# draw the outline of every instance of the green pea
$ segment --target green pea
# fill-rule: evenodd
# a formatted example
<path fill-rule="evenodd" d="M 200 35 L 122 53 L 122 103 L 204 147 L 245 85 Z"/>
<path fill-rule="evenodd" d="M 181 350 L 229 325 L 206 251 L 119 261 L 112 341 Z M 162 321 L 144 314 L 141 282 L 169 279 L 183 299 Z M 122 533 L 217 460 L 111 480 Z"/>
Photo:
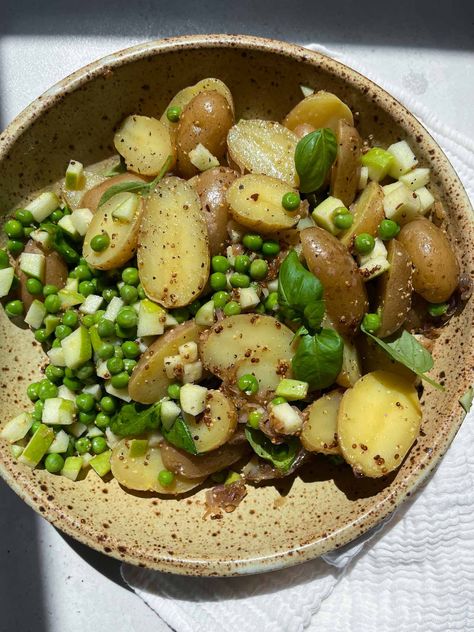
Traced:
<path fill-rule="evenodd" d="M 117 411 L 118 406 L 117 401 L 114 397 L 110 396 L 105 396 L 101 398 L 100 402 L 100 406 L 101 410 L 105 413 L 113 413 Z"/>
<path fill-rule="evenodd" d="M 143 299 L 147 298 L 146 293 L 140 283 L 137 287 L 138 293 L 138 298 L 141 300 L 145 300 Z"/>
<path fill-rule="evenodd" d="M 430 304 L 427 309 L 428 312 L 431 317 L 436 318 L 445 315 L 449 307 L 448 303 L 440 303 L 438 304 Z"/>
<path fill-rule="evenodd" d="M 77 439 L 75 443 L 75 448 L 79 455 L 84 454 L 88 452 L 91 448 L 91 442 L 88 437 L 83 437 L 78 439 Z"/>
<path fill-rule="evenodd" d="M 170 398 L 175 400 L 179 400 L 180 396 L 180 392 L 181 388 L 179 384 L 175 383 L 173 383 L 169 385 L 167 389 L 167 393 Z"/>
<path fill-rule="evenodd" d="M 57 397 L 58 389 L 56 385 L 48 379 L 44 379 L 39 383 L 38 394 L 39 399 L 44 402 L 47 399 L 53 398 Z"/>
<path fill-rule="evenodd" d="M 103 318 L 105 314 L 105 310 L 99 309 L 94 315 L 94 324 L 98 324 Z"/>
<path fill-rule="evenodd" d="M 34 296 L 42 295 L 43 287 L 42 283 L 37 279 L 36 279 L 32 277 L 27 279 L 26 284 L 26 288 L 29 293 Z"/>
<path fill-rule="evenodd" d="M 24 306 L 22 300 L 14 300 L 9 302 L 5 306 L 5 311 L 7 315 L 11 318 L 22 315 L 24 311 Z"/>
<path fill-rule="evenodd" d="M 99 412 L 96 417 L 95 420 L 95 424 L 99 429 L 104 430 L 109 426 L 110 420 L 111 419 L 109 415 L 108 415 L 103 412 Z"/>
<path fill-rule="evenodd" d="M 105 360 L 106 360 L 113 357 L 114 355 L 114 346 L 112 343 L 104 342 L 99 346 L 98 350 L 97 348 L 97 353 L 100 359 Z"/>
<path fill-rule="evenodd" d="M 55 335 L 57 339 L 62 340 L 69 336 L 72 332 L 72 330 L 69 326 L 61 324 L 62 325 L 58 325 L 55 329 Z"/>
<path fill-rule="evenodd" d="M 43 287 L 43 296 L 46 297 L 52 295 L 57 294 L 59 291 L 58 287 L 52 284 L 45 284 Z"/>
<path fill-rule="evenodd" d="M 41 421 L 41 413 L 39 416 L 39 419 L 35 419 L 30 429 L 31 436 L 32 435 L 34 435 L 40 426 L 42 422 Z M 41 402 L 36 402 L 39 403 L 43 403 Z M 35 415 L 35 413 L 32 414 Z"/>
<path fill-rule="evenodd" d="M 224 306 L 223 311 L 225 316 L 230 316 L 237 315 L 241 313 L 241 307 L 239 303 L 235 301 L 230 301 Z"/>
<path fill-rule="evenodd" d="M 11 266 L 10 265 L 9 258 L 8 254 L 4 249 L 0 249 L 0 269 L 4 269 Z"/>
<path fill-rule="evenodd" d="M 254 309 L 255 313 L 260 314 L 265 314 L 265 307 L 263 303 L 259 303 Z"/>
<path fill-rule="evenodd" d="M 231 275 L 230 279 L 230 283 L 232 287 L 237 288 L 246 288 L 250 286 L 250 279 L 247 275 L 238 273 L 235 273 Z"/>
<path fill-rule="evenodd" d="M 355 249 L 359 254 L 363 254 L 365 255 L 370 253 L 374 248 L 375 244 L 375 240 L 373 236 L 367 233 L 361 233 L 355 237 L 354 241 L 354 245 Z"/>
<path fill-rule="evenodd" d="M 119 373 L 123 372 L 124 368 L 123 360 L 117 357 L 113 357 L 108 360 L 107 361 L 107 368 L 111 375 L 119 374 Z"/>
<path fill-rule="evenodd" d="M 36 330 L 34 334 L 36 341 L 42 344 L 45 343 L 48 338 L 48 334 L 44 328 L 41 328 Z"/>
<path fill-rule="evenodd" d="M 103 290 L 102 295 L 105 301 L 108 303 L 115 297 L 119 295 L 116 289 L 112 288 L 107 288 Z"/>
<path fill-rule="evenodd" d="M 339 207 L 334 211 L 333 218 L 334 225 L 339 229 L 346 230 L 352 226 L 353 222 L 353 217 L 347 208 L 343 207 Z"/>
<path fill-rule="evenodd" d="M 214 293 L 212 297 L 213 302 L 216 309 L 221 309 L 228 303 L 230 299 L 230 295 L 228 292 L 224 291 L 219 291 L 215 293 Z"/>
<path fill-rule="evenodd" d="M 7 243 L 7 250 L 13 255 L 11 256 L 16 256 L 20 254 L 24 248 L 24 243 L 21 241 L 17 240 L 13 240 L 9 239 Z"/>
<path fill-rule="evenodd" d="M 250 267 L 250 258 L 246 255 L 237 255 L 235 258 L 234 268 L 236 272 L 241 273 L 247 273 Z"/>
<path fill-rule="evenodd" d="M 120 295 L 123 301 L 128 304 L 135 303 L 138 299 L 138 292 L 137 288 L 132 285 L 126 284 L 120 288 Z"/>
<path fill-rule="evenodd" d="M 376 313 L 366 313 L 363 319 L 363 326 L 367 331 L 371 333 L 375 333 L 379 329 L 381 325 L 381 320 L 380 316 Z"/>
<path fill-rule="evenodd" d="M 61 320 L 62 324 L 68 327 L 73 328 L 77 326 L 78 322 L 78 316 L 76 312 L 72 310 L 66 310 L 62 316 Z"/>
<path fill-rule="evenodd" d="M 268 265 L 266 261 L 262 259 L 256 259 L 251 263 L 250 270 L 250 274 L 251 278 L 257 280 L 261 280 L 265 278 L 268 272 Z"/>
<path fill-rule="evenodd" d="M 57 382 L 61 382 L 64 376 L 64 368 L 52 365 L 48 365 L 45 370 L 45 375 L 50 381 L 55 383 Z"/>
<path fill-rule="evenodd" d="M 100 320 L 97 327 L 97 332 L 101 338 L 108 338 L 114 336 L 115 330 L 114 324 L 111 320 L 103 318 L 105 319 Z"/>
<path fill-rule="evenodd" d="M 95 366 L 90 362 L 85 364 L 81 367 L 75 371 L 75 377 L 82 381 L 88 380 L 90 378 L 95 375 Z"/>
<path fill-rule="evenodd" d="M 64 215 L 62 211 L 59 209 L 57 209 L 50 214 L 49 219 L 54 223 L 56 223 L 60 221 Z"/>
<path fill-rule="evenodd" d="M 81 389 L 82 385 L 81 381 L 75 378 L 64 377 L 63 380 L 63 385 L 65 386 L 72 391 L 76 391 Z"/>
<path fill-rule="evenodd" d="M 47 296 L 44 301 L 44 305 L 48 313 L 55 314 L 60 311 L 61 305 L 61 300 L 57 294 L 52 294 Z"/>
<path fill-rule="evenodd" d="M 123 360 L 124 364 L 124 368 L 126 372 L 127 372 L 129 376 L 132 374 L 133 370 L 137 364 L 137 361 L 133 359 L 129 358 L 126 358 Z"/>
<path fill-rule="evenodd" d="M 134 267 L 128 267 L 123 270 L 122 275 L 122 279 L 124 283 L 130 285 L 137 286 L 139 282 L 139 276 L 138 269 Z"/>
<path fill-rule="evenodd" d="M 95 454 L 100 454 L 107 450 L 107 443 L 105 438 L 101 436 L 97 436 L 92 438 L 91 444 L 92 452 Z"/>
<path fill-rule="evenodd" d="M 39 383 L 35 382 L 29 385 L 27 389 L 27 395 L 32 402 L 34 402 L 38 399 Z"/>
<path fill-rule="evenodd" d="M 107 233 L 103 233 L 94 236 L 90 241 L 90 246 L 93 251 L 97 252 L 101 252 L 108 248 L 110 244 L 110 238 Z"/>
<path fill-rule="evenodd" d="M 95 402 L 94 397 L 89 393 L 80 393 L 76 398 L 75 402 L 77 407 L 79 411 L 90 412 L 94 408 Z"/>
<path fill-rule="evenodd" d="M 96 415 L 95 411 L 86 412 L 84 411 L 80 411 L 78 416 L 79 422 L 80 422 L 86 425 L 90 425 L 91 424 L 95 421 Z"/>
<path fill-rule="evenodd" d="M 35 220 L 30 210 L 25 209 L 18 209 L 15 213 L 15 219 L 19 221 L 24 227 L 27 226 L 32 226 L 30 225 L 34 223 Z"/>
<path fill-rule="evenodd" d="M 81 316 L 81 321 L 84 326 L 88 329 L 92 327 L 95 323 L 95 318 L 93 314 L 85 314 Z"/>
<path fill-rule="evenodd" d="M 266 256 L 275 256 L 279 254 L 280 250 L 280 246 L 278 242 L 273 240 L 271 241 L 267 241 L 263 242 L 262 249 L 262 253 Z"/>
<path fill-rule="evenodd" d="M 91 271 L 87 265 L 85 264 L 80 264 L 74 269 L 75 275 L 75 279 L 76 277 L 79 281 L 86 280 L 91 280 L 93 275 L 92 275 Z"/>
<path fill-rule="evenodd" d="M 78 288 L 80 293 L 85 297 L 89 296 L 89 295 L 94 293 L 94 285 L 91 280 L 84 280 L 79 283 L 79 287 Z"/>
<path fill-rule="evenodd" d="M 394 221 L 389 219 L 385 219 L 381 221 L 378 227 L 378 234 L 381 239 L 385 241 L 392 239 L 396 237 L 400 231 L 400 226 Z"/>
<path fill-rule="evenodd" d="M 263 244 L 263 240 L 261 236 L 256 234 L 246 234 L 243 238 L 242 242 L 245 247 L 250 250 L 256 252 L 261 250 Z"/>
<path fill-rule="evenodd" d="M 27 226 L 25 227 L 24 228 L 24 233 L 25 239 L 29 239 L 32 233 L 34 232 L 35 228 L 34 226 Z"/>
<path fill-rule="evenodd" d="M 128 329 L 137 325 L 138 321 L 138 316 L 134 308 L 130 307 L 125 307 L 120 310 L 117 316 L 116 321 L 119 326 L 125 329 Z"/>
<path fill-rule="evenodd" d="M 139 346 L 136 342 L 132 341 L 127 341 L 121 344 L 124 357 L 129 359 L 133 359 L 140 355 L 140 351 Z"/>
<path fill-rule="evenodd" d="M 227 278 L 225 274 L 221 272 L 213 272 L 210 277 L 210 283 L 211 287 L 214 291 L 218 291 L 225 290 L 227 286 Z"/>
<path fill-rule="evenodd" d="M 46 456 L 44 463 L 46 470 L 50 473 L 54 474 L 60 472 L 64 466 L 64 458 L 60 454 L 56 453 L 51 453 Z"/>
<path fill-rule="evenodd" d="M 183 307 L 184 308 L 180 308 L 174 309 L 171 313 L 171 314 L 177 321 L 180 324 L 188 320 L 190 316 L 190 313 L 188 309 Z"/>
<path fill-rule="evenodd" d="M 250 374 L 244 374 L 238 379 L 237 384 L 239 389 L 244 392 L 248 395 L 252 395 L 257 393 L 259 389 L 259 385 L 258 381 L 254 375 Z"/>
<path fill-rule="evenodd" d="M 278 307 L 278 293 L 279 292 L 276 291 L 269 293 L 265 301 L 265 309 L 270 312 L 275 311 Z"/>
<path fill-rule="evenodd" d="M 259 423 L 262 416 L 262 413 L 258 411 L 254 410 L 249 413 L 248 418 L 248 423 L 252 428 L 257 429 L 259 428 Z"/>
<path fill-rule="evenodd" d="M 275 397 L 271 402 L 274 406 L 285 403 L 288 401 L 283 397 Z"/>
<path fill-rule="evenodd" d="M 74 378 L 74 372 L 71 368 L 67 367 L 65 369 L 65 376 L 69 378 Z"/>
<path fill-rule="evenodd" d="M 282 200 L 282 205 L 285 210 L 290 211 L 294 211 L 299 208 L 301 202 L 300 197 L 298 193 L 293 191 L 289 191 L 283 195 Z"/>
<path fill-rule="evenodd" d="M 228 262 L 227 258 L 221 255 L 217 255 L 212 257 L 211 263 L 213 272 L 226 273 L 230 267 L 230 263 Z"/>
<path fill-rule="evenodd" d="M 179 121 L 182 113 L 182 108 L 178 106 L 172 106 L 167 109 L 166 113 L 167 119 L 171 122 L 175 123 Z"/>
<path fill-rule="evenodd" d="M 114 388 L 120 389 L 125 388 L 128 384 L 129 380 L 129 376 L 130 377 L 126 371 L 122 371 L 122 372 L 116 374 L 111 377 L 111 383 Z"/>
<path fill-rule="evenodd" d="M 20 221 L 13 219 L 11 219 L 6 222 L 4 226 L 4 230 L 8 237 L 15 240 L 20 239 L 24 236 L 24 230 L 22 225 Z"/>
<path fill-rule="evenodd" d="M 168 487 L 172 485 L 175 479 L 175 474 L 167 469 L 164 469 L 159 472 L 158 479 L 160 484 L 164 487 Z"/>
<path fill-rule="evenodd" d="M 188 309 L 191 315 L 194 317 L 202 305 L 200 300 L 198 299 L 197 299 L 191 303 L 188 307 Z"/>

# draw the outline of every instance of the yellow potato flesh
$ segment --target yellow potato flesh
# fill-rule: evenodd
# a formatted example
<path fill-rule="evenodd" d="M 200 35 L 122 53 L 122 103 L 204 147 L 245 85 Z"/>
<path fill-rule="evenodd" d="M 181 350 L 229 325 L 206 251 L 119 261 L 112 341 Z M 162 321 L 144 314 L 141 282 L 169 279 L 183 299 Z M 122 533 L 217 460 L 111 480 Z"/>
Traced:
<path fill-rule="evenodd" d="M 351 111 L 348 106 L 335 95 L 325 91 L 318 91 L 302 100 L 291 110 L 283 121 L 283 125 L 293 131 L 298 125 L 312 125 L 315 129 L 324 128 L 329 128 L 336 132 L 339 120 L 343 119 L 352 126 L 353 124 L 353 116 Z"/>
<path fill-rule="evenodd" d="M 270 233 L 280 230 L 288 229 L 296 225 L 303 215 L 302 204 L 298 210 L 290 212 L 285 210 L 282 205 L 282 199 L 285 194 L 295 191 L 284 182 L 269 176 L 253 174 L 249 174 L 236 179 L 228 189 L 226 198 L 229 205 L 230 212 L 235 221 L 247 227 L 262 233 Z"/>
<path fill-rule="evenodd" d="M 209 452 L 225 444 L 233 434 L 237 426 L 237 412 L 233 402 L 221 392 L 216 390 L 210 390 L 207 395 L 206 404 L 206 408 L 202 416 L 198 419 L 188 415 L 186 417 L 186 423 L 193 437 L 196 448 L 199 453 Z"/>
<path fill-rule="evenodd" d="M 122 439 L 113 450 L 111 458 L 111 467 L 112 473 L 118 482 L 126 488 L 139 491 L 150 491 L 168 495 L 175 495 L 187 492 L 203 482 L 206 477 L 189 479 L 176 474 L 172 484 L 166 487 L 160 484 L 158 477 L 160 471 L 166 469 L 162 459 L 160 447 L 149 447 L 144 455 L 132 458 L 129 454 L 131 439 Z"/>
<path fill-rule="evenodd" d="M 143 201 L 139 199 L 134 215 L 130 222 L 119 221 L 113 217 L 113 209 L 135 194 L 123 192 L 114 196 L 96 210 L 84 238 L 83 247 L 83 256 L 89 265 L 97 269 L 108 270 L 120 267 L 133 257 L 136 251 Z M 104 233 L 108 235 L 110 242 L 108 247 L 99 253 L 91 248 L 90 243 L 93 237 Z"/>
<path fill-rule="evenodd" d="M 353 223 L 351 227 L 340 236 L 340 241 L 349 248 L 352 246 L 353 241 L 356 236 L 362 233 L 367 233 L 373 236 L 377 236 L 377 230 L 380 223 L 384 218 L 383 203 L 384 195 L 381 186 L 375 182 L 371 182 L 364 190 L 355 203 L 353 213 Z"/>
<path fill-rule="evenodd" d="M 196 299 L 204 288 L 208 278 L 210 262 L 207 227 L 201 212 L 199 197 L 193 188 L 183 180 L 174 177 L 164 179 L 147 199 L 141 222 L 137 257 L 140 280 L 148 297 L 169 309 L 187 305 Z"/>
<path fill-rule="evenodd" d="M 317 452 L 327 454 L 340 454 L 340 451 L 337 438 L 337 421 L 338 413 L 343 394 L 339 389 L 326 394 L 315 401 L 304 411 L 305 419 L 300 438 L 303 445 L 308 451 Z"/>
<path fill-rule="evenodd" d="M 236 363 L 235 370 L 235 380 L 237 381 L 242 375 L 249 374 L 254 375 L 259 383 L 258 400 L 268 399 L 269 395 L 275 391 L 282 378 L 292 378 L 291 367 L 291 358 L 293 354 L 292 348 L 288 346 L 288 351 L 283 358 L 281 349 L 275 351 L 272 347 L 265 349 L 260 349 L 249 357 L 241 360 Z"/>
<path fill-rule="evenodd" d="M 361 376 L 361 367 L 357 349 L 354 344 L 347 339 L 344 339 L 343 362 L 341 371 L 336 380 L 337 384 L 346 388 L 354 385 Z"/>
<path fill-rule="evenodd" d="M 342 399 L 338 415 L 337 428 L 338 440 L 343 457 L 357 473 L 370 477 L 379 477 L 389 473 L 399 467 L 419 433 L 421 420 L 421 409 L 416 390 L 411 382 L 398 375 L 383 371 L 376 371 L 365 375 L 350 389 L 346 391 Z"/>
<path fill-rule="evenodd" d="M 284 181 L 293 186 L 298 186 L 299 181 L 295 166 L 294 155 L 298 139 L 296 135 L 278 123 L 272 121 L 256 120 L 241 120 L 230 129 L 227 138 L 228 151 L 232 163 L 238 166 L 241 171 L 267 175 Z"/>

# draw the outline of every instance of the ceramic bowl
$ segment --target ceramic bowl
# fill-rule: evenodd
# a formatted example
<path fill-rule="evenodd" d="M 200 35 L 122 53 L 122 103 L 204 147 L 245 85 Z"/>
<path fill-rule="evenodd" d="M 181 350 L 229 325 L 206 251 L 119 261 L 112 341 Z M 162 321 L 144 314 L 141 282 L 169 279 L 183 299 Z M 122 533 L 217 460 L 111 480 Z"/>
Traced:
<path fill-rule="evenodd" d="M 426 387 L 422 398 L 424 418 L 421 435 L 398 472 L 383 480 L 355 479 L 349 469 L 328 466 L 323 457 L 295 478 L 258 488 L 249 487 L 248 496 L 233 513 L 225 514 L 221 520 L 204 519 L 204 491 L 177 499 L 165 499 L 151 495 L 126 493 L 113 479 L 104 481 L 92 472 L 77 483 L 17 464 L 3 441 L 0 446 L 0 474 L 19 496 L 55 526 L 89 546 L 129 563 L 176 573 L 198 575 L 227 575 L 260 572 L 309 560 L 352 541 L 382 520 L 418 488 L 442 457 L 461 424 L 463 412 L 458 400 L 473 382 L 472 300 L 460 315 L 452 319 L 434 346 L 435 378 L 445 385 L 444 393 Z M 422 163 L 432 168 L 434 193 L 444 202 L 449 214 L 449 237 L 456 250 L 464 275 L 473 271 L 473 234 L 472 211 L 465 193 L 447 158 L 419 122 L 396 100 L 362 75 L 320 54 L 285 43 L 246 36 L 208 35 L 155 41 L 113 54 L 70 75 L 32 103 L 0 136 L 0 207 L 4 213 L 20 204 L 29 193 L 62 177 L 70 157 L 90 165 L 114 153 L 112 142 L 114 127 L 129 113 L 159 116 L 170 99 L 180 89 L 207 76 L 219 77 L 230 87 L 235 99 L 237 116 L 280 120 L 301 97 L 300 84 L 334 92 L 353 108 L 362 137 L 373 136 L 376 142 L 386 144 L 407 138 Z M 46 360 L 30 332 L 16 328 L 0 311 L 0 403 L 2 423 L 29 405 L 25 393 L 27 382 L 38 378 Z"/>

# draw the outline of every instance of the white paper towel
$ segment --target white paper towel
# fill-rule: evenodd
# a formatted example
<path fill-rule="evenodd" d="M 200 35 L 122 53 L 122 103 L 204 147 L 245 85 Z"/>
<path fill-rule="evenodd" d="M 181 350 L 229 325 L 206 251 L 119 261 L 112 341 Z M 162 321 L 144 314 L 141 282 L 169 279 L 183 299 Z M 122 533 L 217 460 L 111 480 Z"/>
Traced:
<path fill-rule="evenodd" d="M 409 632 L 422 629 L 428 632 L 444 632 L 474 630 L 474 422 L 470 413 L 434 476 L 416 498 L 403 506 L 381 533 L 372 533 L 373 541 L 367 546 L 366 538 L 337 552 L 297 567 L 251 577 L 213 579 L 180 577 L 123 565 L 122 572 L 124 579 L 167 625 L 177 632 L 299 632 L 305 629 L 384 631 L 396 628 Z M 343 62 L 375 80 L 408 107 L 421 121 L 442 147 L 461 178 L 471 199 L 474 200 L 474 144 L 438 121 L 408 94 L 372 76 L 354 60 L 346 58 L 315 44 L 311 47 Z"/>

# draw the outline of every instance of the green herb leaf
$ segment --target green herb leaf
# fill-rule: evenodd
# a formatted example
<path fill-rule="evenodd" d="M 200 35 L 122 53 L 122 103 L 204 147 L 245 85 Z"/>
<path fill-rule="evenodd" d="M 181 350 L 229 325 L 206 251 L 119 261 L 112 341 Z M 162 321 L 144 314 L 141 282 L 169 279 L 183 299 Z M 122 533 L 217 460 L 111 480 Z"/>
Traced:
<path fill-rule="evenodd" d="M 294 322 L 300 322 L 304 319 L 306 324 L 315 329 L 319 328 L 324 312 L 324 304 L 322 300 L 323 287 L 320 281 L 302 265 L 295 250 L 291 250 L 285 258 L 280 267 L 278 281 L 278 302 L 280 311 L 285 318 Z"/>
<path fill-rule="evenodd" d="M 302 138 L 298 143 L 295 152 L 295 166 L 300 179 L 300 191 L 304 193 L 310 193 L 318 190 L 324 184 L 327 174 L 333 163 L 336 157 L 337 151 L 337 142 L 334 132 L 330 129 L 323 128 L 313 131 Z"/>
<path fill-rule="evenodd" d="M 311 389 L 320 389 L 325 388 L 333 384 L 341 370 L 342 366 L 344 345 L 342 339 L 336 331 L 331 329 L 323 329 L 313 336 L 307 335 L 301 338 L 296 352 L 292 360 L 292 368 L 294 378 L 299 380 L 308 382 Z"/>
<path fill-rule="evenodd" d="M 159 402 L 143 410 L 139 410 L 136 403 L 125 404 L 112 418 L 110 422 L 110 428 L 114 434 L 123 437 L 139 435 L 148 430 L 154 430 L 158 428 L 160 423 L 160 414 L 161 404 Z"/>
<path fill-rule="evenodd" d="M 168 431 L 162 426 L 162 432 L 165 439 L 177 448 L 182 449 L 194 455 L 198 454 L 192 435 L 184 420 L 179 416 Z"/>
<path fill-rule="evenodd" d="M 127 169 L 125 161 L 121 155 L 118 163 L 111 167 L 109 171 L 105 173 L 105 177 L 112 177 L 124 173 L 128 170 Z"/>
<path fill-rule="evenodd" d="M 300 448 L 300 442 L 294 437 L 288 438 L 284 444 L 275 445 L 271 441 L 264 433 L 257 429 L 246 426 L 245 431 L 246 438 L 254 451 L 258 456 L 272 463 L 274 467 L 285 472 L 289 470 Z"/>
<path fill-rule="evenodd" d="M 467 389 L 467 390 L 464 394 L 459 400 L 459 402 L 467 414 L 469 411 L 472 405 L 474 398 L 474 387 L 472 386 Z"/>
<path fill-rule="evenodd" d="M 405 330 L 402 333 L 398 338 L 390 341 L 384 341 L 369 332 L 361 325 L 361 330 L 371 338 L 391 356 L 396 361 L 407 367 L 424 380 L 439 390 L 444 390 L 444 387 L 426 375 L 426 372 L 430 370 L 433 366 L 433 359 L 431 355 L 417 340 L 414 336 Z"/>
<path fill-rule="evenodd" d="M 172 162 L 172 157 L 169 155 L 163 166 L 159 173 L 151 182 L 147 183 L 132 181 L 121 182 L 108 188 L 101 197 L 98 206 L 99 208 L 114 196 L 119 193 L 126 192 L 131 192 L 139 194 L 143 196 L 150 194 L 169 169 Z"/>
<path fill-rule="evenodd" d="M 76 265 L 79 261 L 80 257 L 76 250 L 70 245 L 60 227 L 49 222 L 40 224 L 40 229 L 46 231 L 51 236 L 50 247 L 54 250 L 70 265 Z"/>
<path fill-rule="evenodd" d="M 294 341 L 294 340 L 302 336 L 309 334 L 309 333 L 307 329 L 304 325 L 301 325 L 296 331 L 291 341 L 291 345 Z"/>

